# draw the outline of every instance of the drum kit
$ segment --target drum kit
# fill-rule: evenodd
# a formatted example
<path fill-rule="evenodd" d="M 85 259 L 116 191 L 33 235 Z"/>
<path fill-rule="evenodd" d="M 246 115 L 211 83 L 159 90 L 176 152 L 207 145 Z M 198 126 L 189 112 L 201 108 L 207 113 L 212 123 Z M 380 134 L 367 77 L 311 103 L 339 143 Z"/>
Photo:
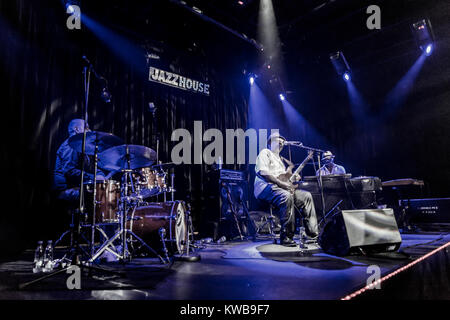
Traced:
<path fill-rule="evenodd" d="M 170 262 L 169 252 L 188 256 L 191 248 L 190 244 L 193 240 L 193 231 L 190 213 L 185 203 L 174 199 L 174 174 L 170 174 L 170 185 L 168 181 L 168 170 L 175 165 L 171 163 L 157 163 L 157 152 L 145 146 L 124 144 L 121 139 L 111 134 L 97 131 L 90 131 L 86 133 L 85 148 L 85 155 L 93 156 L 95 172 L 93 181 L 84 182 L 86 192 L 92 200 L 91 215 L 84 215 L 83 227 L 91 227 L 91 249 L 89 263 L 95 262 L 106 251 L 114 255 L 118 260 L 125 261 L 131 260 L 134 251 L 141 248 L 145 248 L 160 259 L 164 263 Z M 69 144 L 72 148 L 81 153 L 83 145 L 83 133 L 69 137 Z M 107 225 L 117 226 L 115 234 L 108 238 L 102 228 Z M 158 241 L 164 255 L 162 256 L 145 241 Z M 95 230 L 100 230 L 104 240 L 99 246 L 95 246 Z M 110 172 L 103 180 L 97 180 L 97 168 Z M 157 202 L 162 195 L 163 201 Z"/>

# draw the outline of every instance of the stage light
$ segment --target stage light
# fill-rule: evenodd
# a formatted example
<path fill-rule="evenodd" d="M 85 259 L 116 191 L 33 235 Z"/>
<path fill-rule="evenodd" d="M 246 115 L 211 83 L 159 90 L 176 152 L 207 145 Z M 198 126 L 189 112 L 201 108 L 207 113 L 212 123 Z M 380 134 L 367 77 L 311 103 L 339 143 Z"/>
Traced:
<path fill-rule="evenodd" d="M 238 1 L 239 6 L 240 5 L 244 5 L 244 2 L 242 1 Z"/>
<path fill-rule="evenodd" d="M 431 54 L 433 50 L 433 46 L 434 45 L 430 44 L 426 46 L 426 54 L 427 56 L 431 55 Z"/>
<path fill-rule="evenodd" d="M 345 81 L 349 81 L 351 80 L 351 76 L 349 72 L 345 72 L 343 76 L 343 78 Z"/>
<path fill-rule="evenodd" d="M 434 37 L 430 21 L 428 19 L 424 19 L 412 24 L 411 28 L 418 46 L 427 56 L 431 55 L 433 49 Z"/>
<path fill-rule="evenodd" d="M 78 0 L 66 0 L 61 2 L 64 4 L 66 11 L 66 13 L 71 14 L 73 14 L 76 10 L 75 6 L 80 6 L 80 1 Z"/>
<path fill-rule="evenodd" d="M 284 94 L 279 94 L 279 97 L 280 101 L 284 101 L 285 99 L 285 98 Z"/>
<path fill-rule="evenodd" d="M 349 81 L 351 79 L 350 72 L 350 68 L 342 52 L 338 51 L 340 52 L 333 53 L 329 56 L 332 63 L 338 75 L 342 76 L 345 81 Z"/>
<path fill-rule="evenodd" d="M 250 85 L 253 85 L 255 80 L 256 79 L 252 76 L 250 76 L 249 81 Z"/>

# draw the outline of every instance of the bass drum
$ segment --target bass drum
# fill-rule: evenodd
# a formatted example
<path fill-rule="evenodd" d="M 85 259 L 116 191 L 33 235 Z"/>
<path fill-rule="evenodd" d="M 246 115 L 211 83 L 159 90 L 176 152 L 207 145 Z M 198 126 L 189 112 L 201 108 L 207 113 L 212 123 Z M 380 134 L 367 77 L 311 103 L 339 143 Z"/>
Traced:
<path fill-rule="evenodd" d="M 184 201 L 167 201 L 169 202 L 149 203 L 149 205 L 136 208 L 131 220 L 127 224 L 128 228 L 139 237 L 145 241 L 151 246 L 160 246 L 161 244 L 159 233 L 160 228 L 164 228 L 166 232 L 165 240 L 168 248 L 181 254 L 185 252 L 189 234 L 188 229 L 186 213 L 186 207 Z"/>

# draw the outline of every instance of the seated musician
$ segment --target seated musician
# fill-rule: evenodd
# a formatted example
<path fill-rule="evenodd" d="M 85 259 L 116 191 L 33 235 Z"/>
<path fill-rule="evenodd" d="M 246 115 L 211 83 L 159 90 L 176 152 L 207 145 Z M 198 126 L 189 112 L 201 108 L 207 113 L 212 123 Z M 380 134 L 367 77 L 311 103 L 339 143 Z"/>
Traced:
<path fill-rule="evenodd" d="M 80 119 L 73 119 L 69 124 L 68 128 L 69 136 L 60 146 L 56 154 L 56 160 L 54 170 L 53 188 L 58 194 L 59 199 L 70 201 L 77 201 L 79 198 L 79 187 L 81 179 L 81 169 L 82 165 L 81 160 L 81 154 L 69 145 L 69 138 L 77 134 L 84 132 L 84 120 Z M 84 182 L 91 181 L 94 179 L 94 161 L 86 154 L 84 165 L 85 167 Z M 105 174 L 98 168 L 97 175 L 97 180 L 105 180 Z M 90 131 L 87 125 L 87 131 Z"/>
<path fill-rule="evenodd" d="M 341 175 L 346 174 L 346 171 L 344 167 L 336 164 L 334 162 L 334 157 L 335 159 L 334 153 L 333 155 L 331 151 L 327 151 L 323 153 L 322 158 L 321 160 L 324 165 L 315 173 L 317 177 L 320 173 L 322 176 L 327 175 Z"/>
<path fill-rule="evenodd" d="M 280 175 L 288 173 L 292 173 L 293 164 L 279 155 L 284 146 L 285 138 L 276 134 L 272 134 L 268 140 L 268 148 L 261 150 L 256 160 L 256 164 L 255 168 L 256 174 L 254 185 L 254 194 L 257 199 L 267 202 L 276 208 L 282 225 L 280 236 L 280 243 L 285 246 L 297 246 L 293 239 L 295 230 L 295 213 L 294 208 L 302 209 L 303 216 L 305 223 L 305 229 L 308 237 L 316 241 L 318 234 L 318 230 L 317 219 L 312 196 L 309 192 L 300 189 L 296 189 L 295 185 L 288 181 L 287 182 L 280 179 Z M 284 167 L 286 162 L 288 168 Z"/>

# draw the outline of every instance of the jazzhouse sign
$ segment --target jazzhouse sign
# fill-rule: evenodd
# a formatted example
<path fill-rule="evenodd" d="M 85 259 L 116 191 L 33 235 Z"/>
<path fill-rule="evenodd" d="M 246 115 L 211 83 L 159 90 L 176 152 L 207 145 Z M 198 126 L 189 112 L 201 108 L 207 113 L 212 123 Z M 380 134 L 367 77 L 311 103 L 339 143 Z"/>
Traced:
<path fill-rule="evenodd" d="M 195 80 L 170 72 L 159 69 L 154 67 L 150 67 L 149 74 L 149 81 L 155 82 L 192 92 L 206 94 L 208 97 L 210 93 L 209 90 L 210 85 L 199 81 Z"/>

